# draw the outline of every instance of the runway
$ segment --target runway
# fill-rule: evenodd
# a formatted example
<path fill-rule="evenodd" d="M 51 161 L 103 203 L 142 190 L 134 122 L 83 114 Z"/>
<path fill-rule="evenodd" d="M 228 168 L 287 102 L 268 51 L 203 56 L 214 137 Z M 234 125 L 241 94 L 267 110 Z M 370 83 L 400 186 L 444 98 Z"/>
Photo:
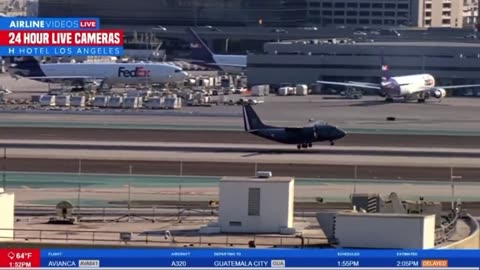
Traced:
<path fill-rule="evenodd" d="M 0 147 L 11 149 L 46 149 L 51 150 L 55 149 L 82 150 L 139 151 L 152 152 L 178 152 L 201 153 L 245 153 L 255 155 L 273 155 L 277 154 L 282 155 L 303 155 L 306 159 L 310 155 L 320 154 L 324 155 L 377 156 L 384 156 L 389 157 L 393 156 L 426 157 L 471 158 L 480 158 L 480 149 L 450 148 L 391 147 L 333 146 L 318 146 L 308 149 L 296 149 L 295 145 L 284 145 L 278 144 L 274 145 L 230 144 L 208 143 L 180 143 L 176 142 L 172 143 L 146 142 L 116 141 L 102 141 L 104 142 L 92 141 L 58 140 L 24 140 L 13 139 L 9 140 L 0 140 Z"/>
<path fill-rule="evenodd" d="M 37 127 L 1 127 L 0 140 L 20 139 L 27 140 L 69 140 L 98 141 L 161 142 L 198 143 L 252 144 L 260 144 L 272 146 L 278 146 L 278 143 L 263 139 L 241 131 L 199 130 L 156 130 L 134 129 L 96 128 L 59 128 Z M 429 135 L 392 133 L 388 134 L 381 133 L 377 133 L 373 130 L 369 133 L 351 133 L 341 140 L 337 142 L 337 146 L 366 146 L 389 147 L 398 147 L 461 148 L 480 148 L 480 136 Z"/>
<path fill-rule="evenodd" d="M 152 152 L 138 151 L 79 150 L 17 149 L 8 149 L 7 154 L 7 159 L 0 159 L 0 168 L 13 172 L 55 172 L 78 173 L 127 174 L 131 173 L 144 175 L 209 176 L 249 176 L 260 170 L 272 171 L 275 176 L 291 176 L 299 178 L 332 179 L 355 179 L 388 180 L 433 181 L 450 181 L 451 167 L 455 175 L 462 176 L 461 181 L 471 181 L 476 182 L 480 180 L 480 164 L 479 159 L 465 158 L 379 157 L 338 155 L 338 156 L 316 154 L 312 155 L 258 155 L 250 156 L 242 154 L 228 153 L 213 154 L 208 153 Z"/>
<path fill-rule="evenodd" d="M 380 97 L 365 97 L 360 100 L 347 100 L 343 99 L 329 100 L 320 95 L 283 97 L 270 95 L 262 98 L 266 102 L 255 107 L 256 112 L 266 124 L 278 126 L 302 126 L 308 123 L 309 119 L 322 120 L 350 131 L 375 131 L 380 130 L 404 134 L 408 133 L 449 134 L 459 133 L 480 135 L 480 122 L 477 116 L 480 112 L 479 100 L 475 98 L 447 98 L 440 103 L 433 101 L 423 104 L 398 102 L 392 103 L 384 103 Z M 185 128 L 225 130 L 232 130 L 239 131 L 243 130 L 242 111 L 240 106 L 226 106 L 220 105 L 211 107 L 185 107 L 178 110 L 144 110 L 60 108 L 50 110 L 43 108 L 33 110 L 28 108 L 12 110 L 0 108 L 0 124 L 3 128 L 9 125 L 18 126 L 36 126 L 47 125 L 57 127 L 111 127 L 129 129 L 160 129 Z M 395 117 L 396 121 L 387 121 L 386 117 Z M 14 84 L 18 89 L 21 84 L 20 80 Z"/>

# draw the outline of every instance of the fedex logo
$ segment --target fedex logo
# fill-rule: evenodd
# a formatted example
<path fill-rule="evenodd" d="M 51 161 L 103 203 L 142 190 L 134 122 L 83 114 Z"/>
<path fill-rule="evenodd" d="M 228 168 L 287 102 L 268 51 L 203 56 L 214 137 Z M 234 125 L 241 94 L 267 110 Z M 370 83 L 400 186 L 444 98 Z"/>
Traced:
<path fill-rule="evenodd" d="M 124 67 L 120 67 L 118 70 L 118 77 L 150 77 L 150 70 L 146 69 L 143 67 L 136 67 L 135 69 L 129 70 Z"/>

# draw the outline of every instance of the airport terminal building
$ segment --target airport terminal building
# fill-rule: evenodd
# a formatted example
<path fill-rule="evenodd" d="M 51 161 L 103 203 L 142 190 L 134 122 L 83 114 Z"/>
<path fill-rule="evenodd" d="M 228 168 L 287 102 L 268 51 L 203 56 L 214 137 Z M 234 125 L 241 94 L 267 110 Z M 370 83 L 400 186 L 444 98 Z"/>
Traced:
<path fill-rule="evenodd" d="M 284 27 L 289 26 L 300 26 L 310 23 L 320 26 L 335 25 L 360 25 L 389 26 L 404 25 L 418 27 L 452 27 L 459 28 L 474 24 L 478 14 L 478 2 L 473 0 L 323 0 L 181 0 L 139 0 L 135 1 L 123 0 L 39 0 L 39 15 L 43 17 L 52 17 L 63 16 L 80 17 L 87 16 L 100 17 L 103 24 L 124 25 L 194 25 L 232 26 L 271 25 Z"/>
<path fill-rule="evenodd" d="M 252 54 L 247 56 L 247 72 L 249 85 L 269 84 L 277 87 L 285 83 L 298 84 L 313 84 L 318 80 L 379 82 L 381 75 L 381 57 L 382 51 L 392 76 L 413 74 L 426 72 L 432 74 L 437 80 L 436 84 L 439 85 L 480 83 L 480 43 L 426 42 L 359 42 L 355 43 L 348 40 L 303 40 L 301 41 L 291 41 L 266 43 L 264 47 L 265 54 Z"/>
<path fill-rule="evenodd" d="M 206 0 L 202 1 L 194 0 L 140 0 L 136 1 L 124 0 L 39 0 L 39 17 L 55 17 L 59 16 L 74 17 L 99 17 L 102 24 L 121 25 L 200 25 L 224 26 L 267 25 L 295 25 L 304 23 L 306 16 L 306 0 L 287 0 L 283 1 L 277 0 Z"/>

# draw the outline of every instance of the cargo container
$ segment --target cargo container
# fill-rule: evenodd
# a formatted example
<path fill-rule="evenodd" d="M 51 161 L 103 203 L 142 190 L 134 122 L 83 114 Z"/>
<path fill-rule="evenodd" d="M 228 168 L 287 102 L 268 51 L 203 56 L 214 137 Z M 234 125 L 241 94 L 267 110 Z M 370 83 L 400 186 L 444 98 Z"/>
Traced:
<path fill-rule="evenodd" d="M 110 97 L 108 96 L 96 96 L 94 100 L 93 105 L 95 107 L 103 108 L 107 107 L 108 103 Z"/>
<path fill-rule="evenodd" d="M 57 106 L 64 107 L 70 107 L 71 103 L 71 97 L 70 95 L 67 95 L 63 96 L 56 96 L 56 101 L 55 101 Z"/>
<path fill-rule="evenodd" d="M 113 96 L 109 98 L 108 103 L 108 107 L 111 108 L 122 108 L 123 101 L 123 97 L 119 96 Z"/>
<path fill-rule="evenodd" d="M 42 95 L 40 98 L 40 102 L 41 106 L 55 106 L 56 96 L 52 95 Z"/>
<path fill-rule="evenodd" d="M 279 87 L 277 94 L 280 96 L 285 96 L 292 95 L 294 93 L 294 89 L 296 88 L 290 87 L 281 87 L 280 89 Z"/>
<path fill-rule="evenodd" d="M 175 95 L 172 95 L 165 98 L 164 106 L 162 106 L 166 109 L 176 109 L 181 108 L 181 99 L 179 98 Z"/>
<path fill-rule="evenodd" d="M 296 86 L 296 95 L 299 96 L 304 96 L 308 95 L 308 86 L 304 84 L 300 84 Z"/>
<path fill-rule="evenodd" d="M 164 102 L 164 98 L 162 97 L 153 97 L 149 99 L 145 103 L 145 107 L 149 109 L 161 109 Z"/>
<path fill-rule="evenodd" d="M 269 85 L 256 85 L 251 88 L 251 95 L 254 96 L 264 96 L 268 95 L 268 94 L 270 90 Z"/>
<path fill-rule="evenodd" d="M 31 98 L 31 102 L 34 103 L 40 103 L 40 100 L 42 95 L 32 95 Z"/>
<path fill-rule="evenodd" d="M 140 107 L 141 105 L 141 98 L 139 97 L 135 97 L 129 96 L 131 97 L 126 97 L 123 102 L 123 107 L 127 109 L 136 109 Z"/>
<path fill-rule="evenodd" d="M 85 107 L 86 99 L 86 97 L 84 96 L 72 96 L 71 99 L 71 106 L 76 107 Z"/>

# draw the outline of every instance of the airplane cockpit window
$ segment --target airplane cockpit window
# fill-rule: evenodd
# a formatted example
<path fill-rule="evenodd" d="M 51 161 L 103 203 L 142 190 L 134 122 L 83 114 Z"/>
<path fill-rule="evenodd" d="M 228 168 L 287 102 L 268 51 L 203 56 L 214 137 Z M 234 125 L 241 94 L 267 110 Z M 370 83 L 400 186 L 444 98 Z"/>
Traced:
<path fill-rule="evenodd" d="M 181 69 L 177 69 L 173 72 L 178 73 L 182 72 L 182 70 Z"/>

